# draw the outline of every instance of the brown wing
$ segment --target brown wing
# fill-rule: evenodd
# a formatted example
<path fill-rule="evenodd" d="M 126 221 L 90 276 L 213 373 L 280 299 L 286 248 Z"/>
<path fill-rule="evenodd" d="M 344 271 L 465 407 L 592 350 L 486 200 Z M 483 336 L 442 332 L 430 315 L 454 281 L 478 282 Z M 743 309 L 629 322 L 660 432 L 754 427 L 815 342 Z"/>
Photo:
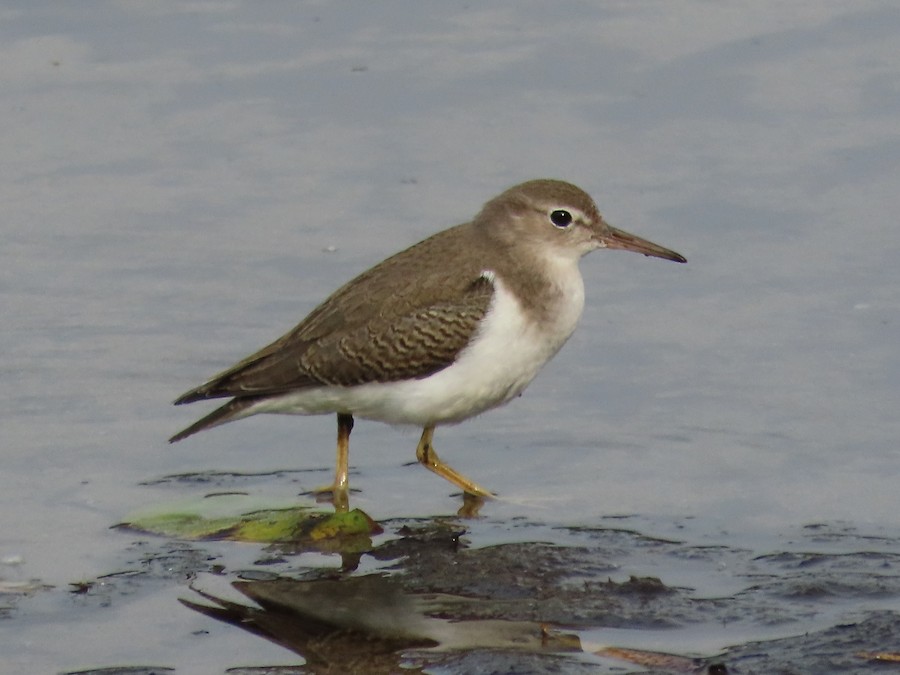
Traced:
<path fill-rule="evenodd" d="M 322 383 L 345 386 L 361 384 L 374 381 L 389 381 L 425 377 L 450 365 L 472 338 L 490 303 L 491 291 L 484 292 L 479 288 L 457 301 L 436 303 L 413 311 L 391 322 L 381 319 L 372 321 L 349 332 L 329 336 L 308 347 L 299 360 L 303 371 Z"/>
<path fill-rule="evenodd" d="M 341 301 L 346 287 L 327 300 L 289 334 L 176 400 L 177 405 L 207 398 L 264 396 L 325 384 L 348 386 L 377 381 L 388 381 L 424 377 L 450 365 L 462 349 L 468 344 L 489 307 L 494 287 L 485 277 L 473 275 L 462 289 L 454 289 L 450 283 L 412 293 L 405 289 L 398 289 L 378 306 L 360 307 L 358 313 Z M 367 318 L 363 322 L 347 320 L 360 315 Z M 427 302 L 418 304 L 412 299 L 424 297 Z M 377 297 L 368 296 L 368 303 L 377 302 Z M 358 285 L 362 276 L 350 284 Z"/>
<path fill-rule="evenodd" d="M 351 385 L 374 381 L 392 381 L 426 376 L 451 364 L 470 341 L 490 304 L 493 291 L 492 283 L 479 277 L 454 301 L 441 301 L 410 311 L 390 323 L 376 314 L 369 322 L 337 330 L 318 340 L 300 340 L 297 336 L 306 321 L 291 333 L 203 385 L 188 392 L 174 402 L 178 404 L 219 397 L 234 397 L 228 402 L 172 437 L 169 442 L 176 442 L 203 430 L 230 421 L 260 400 L 270 395 L 322 384 Z"/>

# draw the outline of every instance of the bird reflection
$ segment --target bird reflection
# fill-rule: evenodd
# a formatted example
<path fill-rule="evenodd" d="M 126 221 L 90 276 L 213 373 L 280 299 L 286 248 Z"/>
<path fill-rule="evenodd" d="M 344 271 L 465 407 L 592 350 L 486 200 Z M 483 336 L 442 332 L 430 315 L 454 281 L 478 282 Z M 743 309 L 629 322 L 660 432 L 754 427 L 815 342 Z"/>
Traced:
<path fill-rule="evenodd" d="M 395 673 L 401 666 L 405 672 L 423 672 L 430 651 L 467 650 L 482 648 L 542 652 L 581 651 L 578 636 L 560 633 L 536 622 L 487 620 L 453 620 L 442 617 L 476 614 L 473 604 L 485 601 L 457 596 L 407 593 L 394 578 L 375 574 L 358 577 L 304 581 L 285 579 L 234 582 L 233 587 L 255 603 L 257 607 L 231 601 L 197 589 L 192 589 L 210 604 L 181 600 L 187 607 L 270 640 L 304 657 L 308 672 L 324 675 L 364 672 L 374 674 Z"/>

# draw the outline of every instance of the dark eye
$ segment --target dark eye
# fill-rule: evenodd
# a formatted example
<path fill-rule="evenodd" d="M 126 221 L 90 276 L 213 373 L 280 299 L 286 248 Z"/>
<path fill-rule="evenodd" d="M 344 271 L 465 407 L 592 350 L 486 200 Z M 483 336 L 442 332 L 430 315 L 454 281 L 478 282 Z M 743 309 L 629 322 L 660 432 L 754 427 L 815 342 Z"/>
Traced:
<path fill-rule="evenodd" d="M 555 210 L 550 213 L 550 220 L 557 228 L 567 228 L 573 223 L 573 217 L 569 211 L 563 210 Z"/>

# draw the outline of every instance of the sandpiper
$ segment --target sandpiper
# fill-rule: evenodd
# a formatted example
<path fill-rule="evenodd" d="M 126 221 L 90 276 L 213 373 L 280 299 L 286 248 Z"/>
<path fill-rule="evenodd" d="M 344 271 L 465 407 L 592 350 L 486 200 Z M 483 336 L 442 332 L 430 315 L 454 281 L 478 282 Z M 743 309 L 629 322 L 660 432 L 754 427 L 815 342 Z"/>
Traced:
<path fill-rule="evenodd" d="M 565 181 L 542 179 L 516 185 L 489 201 L 472 221 L 446 229 L 372 267 L 336 291 L 287 334 L 174 401 L 178 405 L 217 397 L 231 400 L 169 439 L 174 443 L 199 431 L 259 413 L 337 414 L 337 465 L 332 489 L 335 497 L 347 498 L 349 438 L 355 416 L 395 424 L 412 424 L 424 428 L 415 453 L 419 462 L 472 496 L 492 497 L 490 492 L 441 461 L 431 444 L 436 425 L 456 423 L 500 405 L 519 395 L 572 334 L 584 307 L 584 283 L 577 264 L 584 255 L 598 248 L 621 249 L 683 263 L 687 260 L 680 254 L 606 224 L 588 193 Z"/>

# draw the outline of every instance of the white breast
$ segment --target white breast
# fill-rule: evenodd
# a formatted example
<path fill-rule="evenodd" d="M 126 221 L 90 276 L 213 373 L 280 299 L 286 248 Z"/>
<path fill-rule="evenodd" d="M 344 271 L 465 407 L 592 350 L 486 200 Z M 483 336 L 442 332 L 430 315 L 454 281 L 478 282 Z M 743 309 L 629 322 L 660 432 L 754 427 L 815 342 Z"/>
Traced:
<path fill-rule="evenodd" d="M 519 301 L 492 272 L 485 272 L 485 277 L 492 281 L 495 291 L 492 303 L 475 338 L 452 365 L 426 378 L 388 383 L 372 383 L 351 387 L 324 387 L 286 394 L 277 398 L 263 401 L 246 412 L 252 414 L 264 412 L 275 413 L 314 414 L 349 412 L 359 417 L 391 423 L 424 425 L 458 422 L 504 403 L 521 393 L 545 363 L 550 360 L 572 334 L 583 309 L 584 299 L 583 281 L 576 263 L 561 265 L 555 277 L 559 282 L 559 302 L 554 306 L 549 319 L 539 323 L 523 311 Z"/>

